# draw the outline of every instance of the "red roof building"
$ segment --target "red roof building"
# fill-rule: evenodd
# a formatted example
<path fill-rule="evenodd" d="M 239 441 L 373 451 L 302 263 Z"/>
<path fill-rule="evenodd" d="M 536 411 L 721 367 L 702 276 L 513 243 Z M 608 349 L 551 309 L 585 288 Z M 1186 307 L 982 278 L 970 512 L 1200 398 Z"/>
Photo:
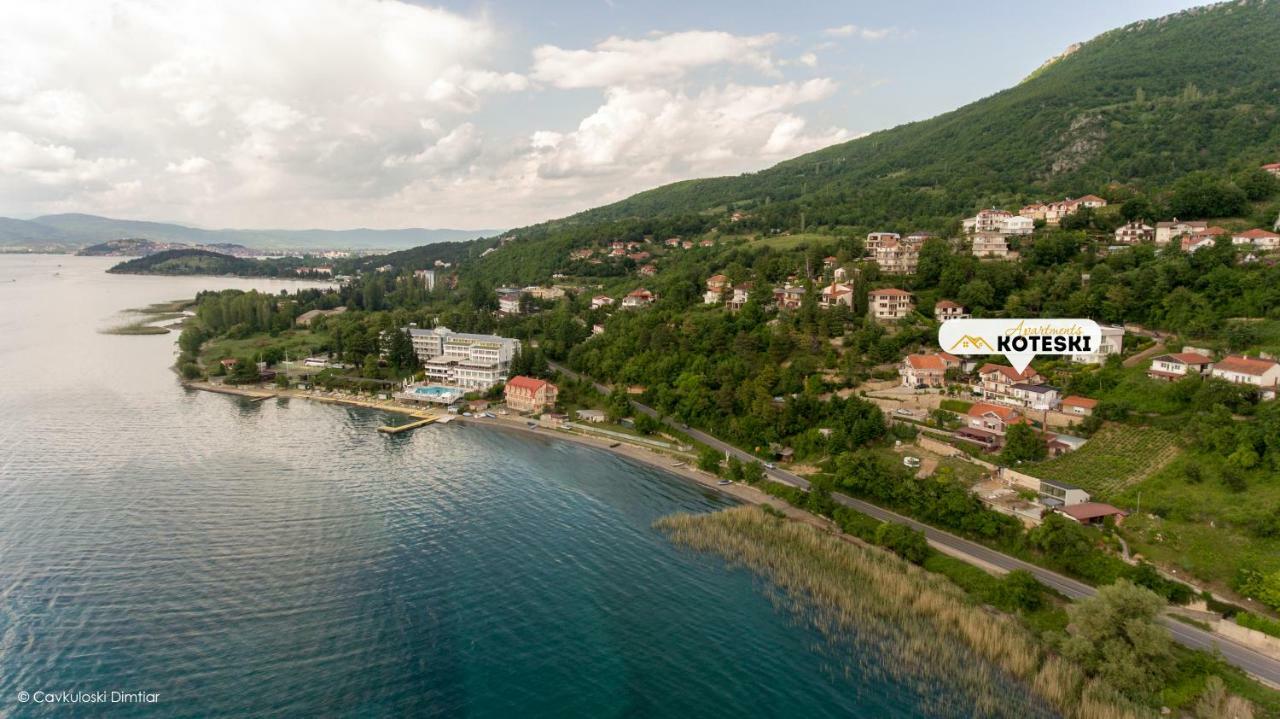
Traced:
<path fill-rule="evenodd" d="M 542 410 L 554 406 L 558 395 L 558 387 L 544 380 L 523 376 L 515 376 L 508 380 L 504 389 L 504 395 L 508 408 L 518 412 L 532 412 Z"/>

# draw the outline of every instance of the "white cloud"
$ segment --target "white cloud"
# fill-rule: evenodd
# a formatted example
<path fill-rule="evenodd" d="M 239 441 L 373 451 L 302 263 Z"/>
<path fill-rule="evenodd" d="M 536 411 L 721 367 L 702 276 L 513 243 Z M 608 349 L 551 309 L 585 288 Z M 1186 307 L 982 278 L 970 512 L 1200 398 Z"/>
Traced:
<path fill-rule="evenodd" d="M 178 162 L 171 162 L 166 165 L 166 171 L 172 173 L 184 175 L 189 175 L 199 173 L 211 167 L 212 163 L 204 157 L 194 156 Z"/>
<path fill-rule="evenodd" d="M 857 37 L 866 40 L 880 40 L 895 34 L 896 30 L 893 28 L 872 28 L 864 27 L 853 24 L 848 24 L 840 26 L 825 29 L 823 34 L 833 37 Z"/>
<path fill-rule="evenodd" d="M 674 180 L 751 171 L 851 136 L 841 127 L 814 127 L 808 108 L 837 92 L 830 78 L 794 79 L 782 74 L 818 66 L 813 51 L 785 61 L 773 57 L 782 38 L 711 31 L 656 33 L 634 38 L 612 37 L 581 50 L 545 45 L 533 49 L 531 67 L 497 65 L 509 40 L 484 17 L 390 0 L 60 0 L 56 3 L 0 3 L 0 189 L 0 215 L 80 211 L 125 217 L 174 219 L 214 227 L 513 226 L 573 212 Z M 566 103 L 569 120 L 527 119 L 520 114 L 524 103 Z"/>
<path fill-rule="evenodd" d="M 304 210 L 285 218 L 273 211 L 282 189 L 311 194 L 317 204 L 333 197 L 389 193 L 406 178 L 386 175 L 383 158 L 423 153 L 423 161 L 463 163 L 478 141 L 459 134 L 441 139 L 438 127 L 457 127 L 491 95 L 524 90 L 526 78 L 488 65 L 502 38 L 487 20 L 401 2 L 369 0 L 66 0 L 46 3 L 0 3 L 0 46 L 6 50 L 0 81 L 0 193 L 8 212 L 27 214 L 64 207 L 126 215 L 156 213 L 219 226 L 307 221 Z M 222 202 L 184 203 L 182 193 L 198 190 L 225 198 Z"/>
<path fill-rule="evenodd" d="M 534 49 L 533 78 L 563 88 L 601 87 L 676 79 L 695 68 L 726 63 L 743 64 L 767 73 L 775 71 L 769 50 L 779 39 L 776 35 L 739 36 L 724 32 L 704 31 L 690 31 L 655 35 L 641 40 L 611 37 L 599 43 L 590 50 L 568 50 L 548 44 Z"/>

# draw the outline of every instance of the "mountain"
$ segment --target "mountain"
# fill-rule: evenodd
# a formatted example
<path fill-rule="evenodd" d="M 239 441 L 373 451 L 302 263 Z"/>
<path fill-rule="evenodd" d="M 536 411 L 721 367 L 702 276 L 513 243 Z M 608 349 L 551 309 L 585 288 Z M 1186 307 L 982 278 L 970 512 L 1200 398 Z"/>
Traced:
<path fill-rule="evenodd" d="M 130 238 L 126 239 L 111 240 L 82 248 L 75 253 L 80 256 L 144 256 L 170 250 L 199 249 L 183 243 L 156 242 L 152 240 Z M 259 252 L 237 244 L 225 243 L 203 245 L 204 249 L 222 254 L 239 257 L 255 257 Z"/>
<path fill-rule="evenodd" d="M 1022 202 L 1094 193 L 1118 199 L 1130 191 L 1157 192 L 1185 174 L 1199 169 L 1225 174 L 1280 160 L 1280 71 L 1280 4 L 1274 0 L 1242 0 L 1190 10 L 1112 30 L 1052 59 L 1018 85 L 937 117 L 896 127 L 792 159 L 757 173 L 673 183 L 552 223 L 576 225 L 694 213 L 722 217 L 735 208 L 746 212 L 760 229 L 841 226 L 902 230 L 939 229 L 984 205 L 1016 206 Z"/>
<path fill-rule="evenodd" d="M 393 250 L 446 241 L 466 240 L 495 235 L 500 230 L 469 230 L 412 228 L 384 230 L 362 228 L 345 230 L 254 230 L 230 229 L 210 230 L 169 223 L 123 220 L 85 214 L 74 213 L 41 216 L 28 221 L 0 217 L 0 246 L 83 246 L 124 239 L 150 240 L 155 242 L 189 245 L 241 245 L 261 250 L 310 250 L 333 249 L 362 250 Z"/>

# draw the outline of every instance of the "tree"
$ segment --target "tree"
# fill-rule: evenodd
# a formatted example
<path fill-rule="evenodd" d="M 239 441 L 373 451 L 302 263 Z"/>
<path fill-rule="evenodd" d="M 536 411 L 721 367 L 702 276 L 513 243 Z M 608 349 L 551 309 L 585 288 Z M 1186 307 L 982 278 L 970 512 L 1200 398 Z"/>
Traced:
<path fill-rule="evenodd" d="M 1121 215 L 1124 220 L 1129 221 L 1144 221 L 1149 222 L 1155 219 L 1156 214 L 1155 210 L 1150 201 L 1142 197 L 1134 197 L 1124 203 L 1121 207 Z"/>
<path fill-rule="evenodd" d="M 742 477 L 743 481 L 749 484 L 755 484 L 761 481 L 765 478 L 765 474 L 763 466 L 757 461 L 752 461 L 744 464 L 742 468 Z"/>
<path fill-rule="evenodd" d="M 1212 217 L 1228 217 L 1242 214 L 1247 210 L 1248 199 L 1244 190 L 1208 172 L 1192 172 L 1182 177 L 1174 186 L 1169 208 L 1175 216 L 1187 218 Z"/>
<path fill-rule="evenodd" d="M 618 423 L 621 419 L 630 415 L 632 411 L 632 407 L 630 399 L 626 389 L 621 383 L 616 383 L 606 399 L 605 406 L 605 411 L 610 422 Z"/>
<path fill-rule="evenodd" d="M 875 543 L 888 549 L 904 559 L 915 564 L 922 564 L 929 555 L 929 547 L 924 534 L 905 525 L 894 522 L 884 522 L 876 530 Z"/>
<path fill-rule="evenodd" d="M 1061 643 L 1061 650 L 1064 655 L 1080 664 L 1084 669 L 1134 699 L 1145 699 L 1158 691 L 1171 671 L 1174 659 L 1169 631 L 1158 624 L 1157 619 L 1165 605 L 1164 600 L 1152 592 L 1121 579 L 1113 584 L 1099 588 L 1096 595 L 1067 607 L 1070 620 L 1070 636 Z"/>
<path fill-rule="evenodd" d="M 658 419 L 648 414 L 640 413 L 635 416 L 634 423 L 634 427 L 640 434 L 647 435 L 651 435 L 657 432 L 661 428 L 661 424 Z"/>
<path fill-rule="evenodd" d="M 1004 608 L 1011 609 L 1020 609 L 1031 611 L 1038 609 L 1043 603 L 1043 594 L 1044 588 L 1031 573 L 1025 570 L 1014 570 L 1005 575 L 998 583 L 995 592 L 994 603 Z"/>
<path fill-rule="evenodd" d="M 1047 455 L 1047 446 L 1042 436 L 1035 430 L 1027 424 L 1015 424 L 1008 427 L 1006 434 L 1005 445 L 1002 451 L 1002 458 L 1009 463 L 1014 463 L 1020 461 L 1036 461 L 1044 459 Z"/>
<path fill-rule="evenodd" d="M 698 458 L 698 468 L 713 474 L 719 474 L 722 456 L 717 450 L 710 448 L 703 448 L 700 452 Z"/>
<path fill-rule="evenodd" d="M 387 360 L 397 371 L 399 375 L 410 374 L 418 369 L 419 365 L 418 358 L 413 346 L 412 340 L 408 332 L 395 328 L 389 330 L 387 346 Z"/>

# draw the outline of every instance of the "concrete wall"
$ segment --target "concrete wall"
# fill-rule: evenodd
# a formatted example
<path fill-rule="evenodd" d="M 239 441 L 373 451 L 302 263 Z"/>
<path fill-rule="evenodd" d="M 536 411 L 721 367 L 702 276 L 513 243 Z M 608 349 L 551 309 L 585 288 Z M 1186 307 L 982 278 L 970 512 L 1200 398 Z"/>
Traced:
<path fill-rule="evenodd" d="M 1019 472 L 1010 468 L 1003 468 L 1001 474 L 1001 478 L 1017 486 L 1025 488 L 1036 492 L 1040 492 L 1040 479 L 1024 473 Z"/>
<path fill-rule="evenodd" d="M 1214 630 L 1218 633 L 1252 648 L 1273 658 L 1280 658 L 1280 639 L 1256 630 L 1241 626 L 1229 619 L 1221 619 L 1213 623 Z"/>

